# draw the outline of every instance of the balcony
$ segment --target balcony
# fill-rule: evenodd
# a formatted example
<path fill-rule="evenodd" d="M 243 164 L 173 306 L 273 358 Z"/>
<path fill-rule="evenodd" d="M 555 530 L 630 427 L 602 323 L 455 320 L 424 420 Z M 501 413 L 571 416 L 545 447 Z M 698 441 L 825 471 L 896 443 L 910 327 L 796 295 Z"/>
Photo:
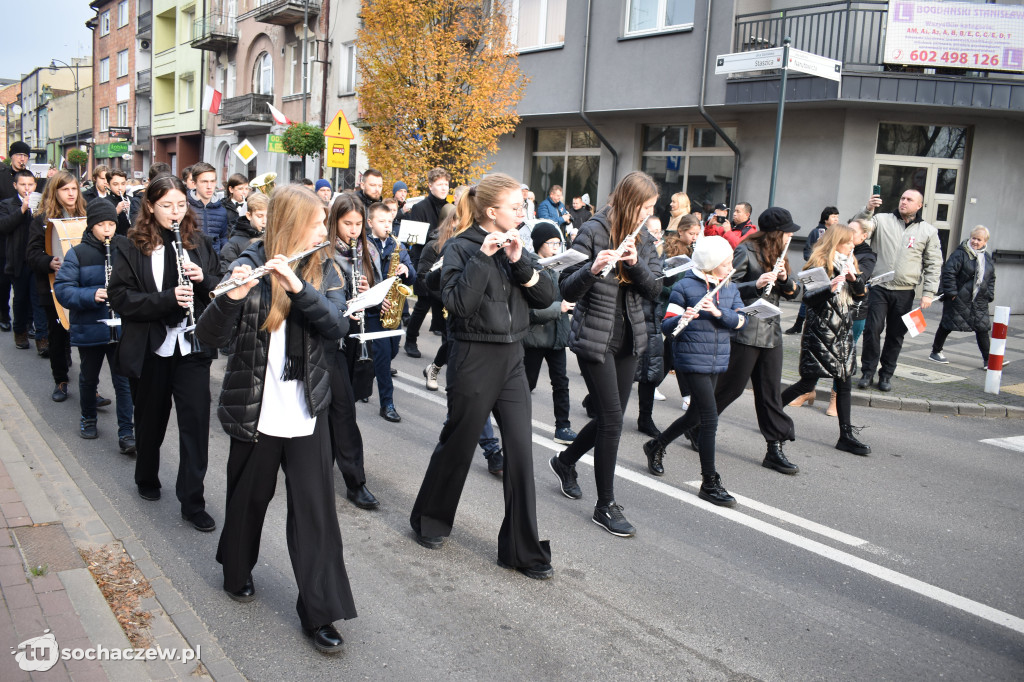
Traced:
<path fill-rule="evenodd" d="M 148 11 L 139 14 L 137 18 L 137 38 L 151 38 L 152 22 L 152 11 Z"/>
<path fill-rule="evenodd" d="M 273 124 L 273 119 L 267 105 L 273 103 L 273 96 L 252 93 L 222 100 L 218 122 L 218 126 L 222 128 L 242 131 L 263 132 L 268 132 Z"/>
<path fill-rule="evenodd" d="M 152 72 L 150 68 L 137 72 L 135 91 L 136 96 L 147 94 L 151 92 L 152 88 Z"/>
<path fill-rule="evenodd" d="M 238 35 L 235 17 L 220 13 L 213 13 L 195 20 L 191 44 L 192 48 L 211 51 L 222 51 L 238 43 Z"/>
<path fill-rule="evenodd" d="M 308 20 L 314 19 L 320 11 L 320 0 L 261 0 L 255 12 L 255 19 L 260 22 L 285 26 L 290 26 L 303 22 L 304 7 L 308 10 Z"/>

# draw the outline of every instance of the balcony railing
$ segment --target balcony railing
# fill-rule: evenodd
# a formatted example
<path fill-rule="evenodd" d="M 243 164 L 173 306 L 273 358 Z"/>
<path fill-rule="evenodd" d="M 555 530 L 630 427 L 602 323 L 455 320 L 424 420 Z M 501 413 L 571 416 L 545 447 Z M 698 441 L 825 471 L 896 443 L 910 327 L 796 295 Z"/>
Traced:
<path fill-rule="evenodd" d="M 148 34 L 151 30 L 152 26 L 152 12 L 148 11 L 139 14 L 137 18 L 137 32 L 140 36 L 144 34 Z"/>
<path fill-rule="evenodd" d="M 264 127 L 268 128 L 274 122 L 267 105 L 273 103 L 273 96 L 251 93 L 223 100 L 219 116 L 219 126 L 225 126 L 249 123 L 257 124 L 258 128 Z"/>
<path fill-rule="evenodd" d="M 859 2 L 829 2 L 785 9 L 737 15 L 735 20 L 734 51 L 750 51 L 781 46 L 785 37 L 792 37 L 792 47 L 843 62 L 844 71 L 849 66 L 869 66 L 878 69 L 883 65 L 884 41 L 888 2 L 884 0 L 868 0 Z"/>
<path fill-rule="evenodd" d="M 304 8 L 310 21 L 320 13 L 320 0 L 262 0 L 256 9 L 255 18 L 258 22 L 289 26 L 303 22 Z"/>
<path fill-rule="evenodd" d="M 235 17 L 221 13 L 213 13 L 195 20 L 193 29 L 191 45 L 195 48 L 204 50 L 217 51 L 224 50 L 238 42 L 238 35 Z"/>
<path fill-rule="evenodd" d="M 150 68 L 137 72 L 136 84 L 135 89 L 136 95 L 148 93 L 152 90 L 152 72 Z"/>

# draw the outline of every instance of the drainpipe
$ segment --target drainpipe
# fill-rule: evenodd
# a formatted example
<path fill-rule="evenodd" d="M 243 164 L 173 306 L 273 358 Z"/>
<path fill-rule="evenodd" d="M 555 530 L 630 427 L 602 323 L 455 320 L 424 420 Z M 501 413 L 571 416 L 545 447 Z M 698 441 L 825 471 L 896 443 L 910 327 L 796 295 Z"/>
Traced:
<path fill-rule="evenodd" d="M 734 172 L 730 199 L 734 200 L 738 197 L 739 179 L 739 172 L 741 157 L 741 151 L 731 138 L 724 131 L 710 116 L 707 112 L 704 105 L 705 100 L 706 78 L 708 66 L 710 59 L 709 50 L 712 0 L 708 0 L 706 21 L 704 54 L 705 58 L 701 76 L 700 98 L 698 108 L 700 114 L 734 152 Z"/>
<path fill-rule="evenodd" d="M 321 125 L 326 126 L 328 122 L 326 118 L 327 108 L 328 86 L 328 73 L 330 41 L 330 2 L 326 2 L 322 4 L 323 12 L 323 16 L 321 20 L 324 28 L 325 39 L 324 40 L 325 59 L 321 61 L 322 75 L 321 107 L 320 111 Z M 319 164 L 318 173 L 320 179 L 324 178 L 325 168 L 325 160 L 326 152 L 321 157 Z M 319 41 L 317 41 L 317 57 L 319 57 Z M 314 62 L 319 61 L 314 58 Z"/>
<path fill-rule="evenodd" d="M 584 43 L 584 58 L 581 101 L 579 115 L 588 128 L 595 134 L 612 156 L 611 185 L 613 189 L 617 183 L 618 153 L 591 121 L 585 112 L 585 104 L 587 88 L 587 79 L 591 20 L 592 0 L 588 0 L 587 5 L 586 33 Z"/>

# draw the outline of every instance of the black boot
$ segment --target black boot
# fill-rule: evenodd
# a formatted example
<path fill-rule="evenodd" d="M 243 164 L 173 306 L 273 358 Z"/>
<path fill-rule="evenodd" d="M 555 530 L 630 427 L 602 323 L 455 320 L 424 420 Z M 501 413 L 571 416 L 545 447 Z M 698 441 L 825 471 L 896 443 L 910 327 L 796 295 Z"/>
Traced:
<path fill-rule="evenodd" d="M 684 434 L 687 438 L 693 451 L 699 453 L 699 441 L 700 427 L 696 426 L 684 432 Z"/>
<path fill-rule="evenodd" d="M 588 418 L 591 419 L 596 419 L 596 412 L 593 411 L 590 400 L 590 396 L 589 394 L 584 397 L 582 401 L 582 406 L 585 410 Z"/>
<path fill-rule="evenodd" d="M 697 496 L 718 506 L 733 507 L 736 505 L 736 500 L 722 487 L 720 476 L 716 473 L 702 476 L 703 480 Z"/>
<path fill-rule="evenodd" d="M 647 458 L 649 471 L 656 476 L 664 476 L 663 460 L 665 453 L 665 447 L 656 437 L 643 445 L 643 450 Z"/>
<path fill-rule="evenodd" d="M 891 377 L 885 375 L 879 374 L 877 387 L 880 391 L 884 392 L 888 392 L 892 391 Z"/>
<path fill-rule="evenodd" d="M 655 424 L 650 414 L 644 415 L 642 414 L 638 416 L 637 429 L 642 433 L 652 438 L 657 438 L 662 434 Z"/>
<path fill-rule="evenodd" d="M 788 335 L 794 335 L 802 333 L 803 326 L 805 318 L 798 316 L 795 321 L 792 327 L 791 327 L 783 332 Z"/>
<path fill-rule="evenodd" d="M 767 451 L 761 466 L 773 469 L 781 473 L 789 475 L 793 475 L 799 472 L 799 467 L 791 463 L 784 454 L 782 445 L 782 441 L 767 441 Z"/>
<path fill-rule="evenodd" d="M 835 447 L 838 450 L 845 451 L 857 455 L 865 456 L 871 453 L 871 448 L 856 438 L 855 432 L 860 430 L 849 424 L 840 425 L 840 437 Z"/>
<path fill-rule="evenodd" d="M 869 388 L 873 379 L 874 371 L 869 371 L 865 370 L 862 375 L 861 379 L 857 382 L 857 388 L 860 390 L 865 390 Z"/>

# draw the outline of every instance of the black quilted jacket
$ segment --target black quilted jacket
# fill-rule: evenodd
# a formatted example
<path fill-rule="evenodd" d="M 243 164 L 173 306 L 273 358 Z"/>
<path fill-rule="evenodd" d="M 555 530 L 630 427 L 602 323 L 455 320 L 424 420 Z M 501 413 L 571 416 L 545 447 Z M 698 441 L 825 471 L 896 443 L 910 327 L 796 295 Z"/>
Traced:
<path fill-rule="evenodd" d="M 224 429 L 232 438 L 249 442 L 256 440 L 266 370 L 270 333 L 261 329 L 270 308 L 270 279 L 266 276 L 243 300 L 235 301 L 223 295 L 212 301 L 197 323 L 196 332 L 202 342 L 214 347 L 223 347 L 232 341 L 234 351 L 228 359 L 218 406 L 218 416 Z M 339 313 L 347 306 L 342 284 L 333 266 L 328 260 L 324 266 L 323 294 L 306 281 L 300 293 L 289 295 L 292 305 L 302 312 L 309 324 L 303 332 L 305 363 L 304 386 L 309 414 L 316 415 L 328 408 L 331 398 L 329 368 L 325 345 L 336 342 L 347 332 L 348 320 Z M 264 265 L 266 259 L 263 244 L 259 242 L 250 246 L 232 265 L 247 264 L 254 268 Z"/>
<path fill-rule="evenodd" d="M 989 303 L 994 300 L 995 276 L 995 269 L 991 253 L 985 253 L 985 271 L 980 289 L 975 297 L 975 290 L 977 270 L 977 258 L 967 247 L 965 240 L 953 253 L 943 267 L 939 291 L 943 296 L 943 311 L 941 325 L 948 330 L 966 332 L 978 330 L 988 330 L 990 326 Z"/>
<path fill-rule="evenodd" d="M 585 254 L 588 259 L 563 271 L 559 284 L 564 300 L 578 304 L 573 312 L 569 342 L 570 349 L 579 357 L 592 362 L 602 362 L 609 346 L 613 329 L 619 284 L 613 272 L 605 279 L 591 272 L 593 261 L 600 251 L 617 248 L 619 244 L 611 245 L 607 210 L 602 210 L 583 225 L 573 243 L 572 248 Z M 624 267 L 631 281 L 626 289 L 624 299 L 626 311 L 632 329 L 634 354 L 641 355 L 647 352 L 649 338 L 643 300 L 657 301 L 661 290 L 661 262 L 654 247 L 654 240 L 645 227 L 637 238 L 638 259 L 636 265 Z"/>
<path fill-rule="evenodd" d="M 842 293 L 832 293 L 830 286 L 803 293 L 803 301 L 807 308 L 799 362 L 799 372 L 802 377 L 837 378 L 841 381 L 851 376 L 853 372 L 853 362 L 852 313 Z M 845 282 L 852 297 L 864 296 L 865 286 L 862 273 L 854 282 Z"/>

